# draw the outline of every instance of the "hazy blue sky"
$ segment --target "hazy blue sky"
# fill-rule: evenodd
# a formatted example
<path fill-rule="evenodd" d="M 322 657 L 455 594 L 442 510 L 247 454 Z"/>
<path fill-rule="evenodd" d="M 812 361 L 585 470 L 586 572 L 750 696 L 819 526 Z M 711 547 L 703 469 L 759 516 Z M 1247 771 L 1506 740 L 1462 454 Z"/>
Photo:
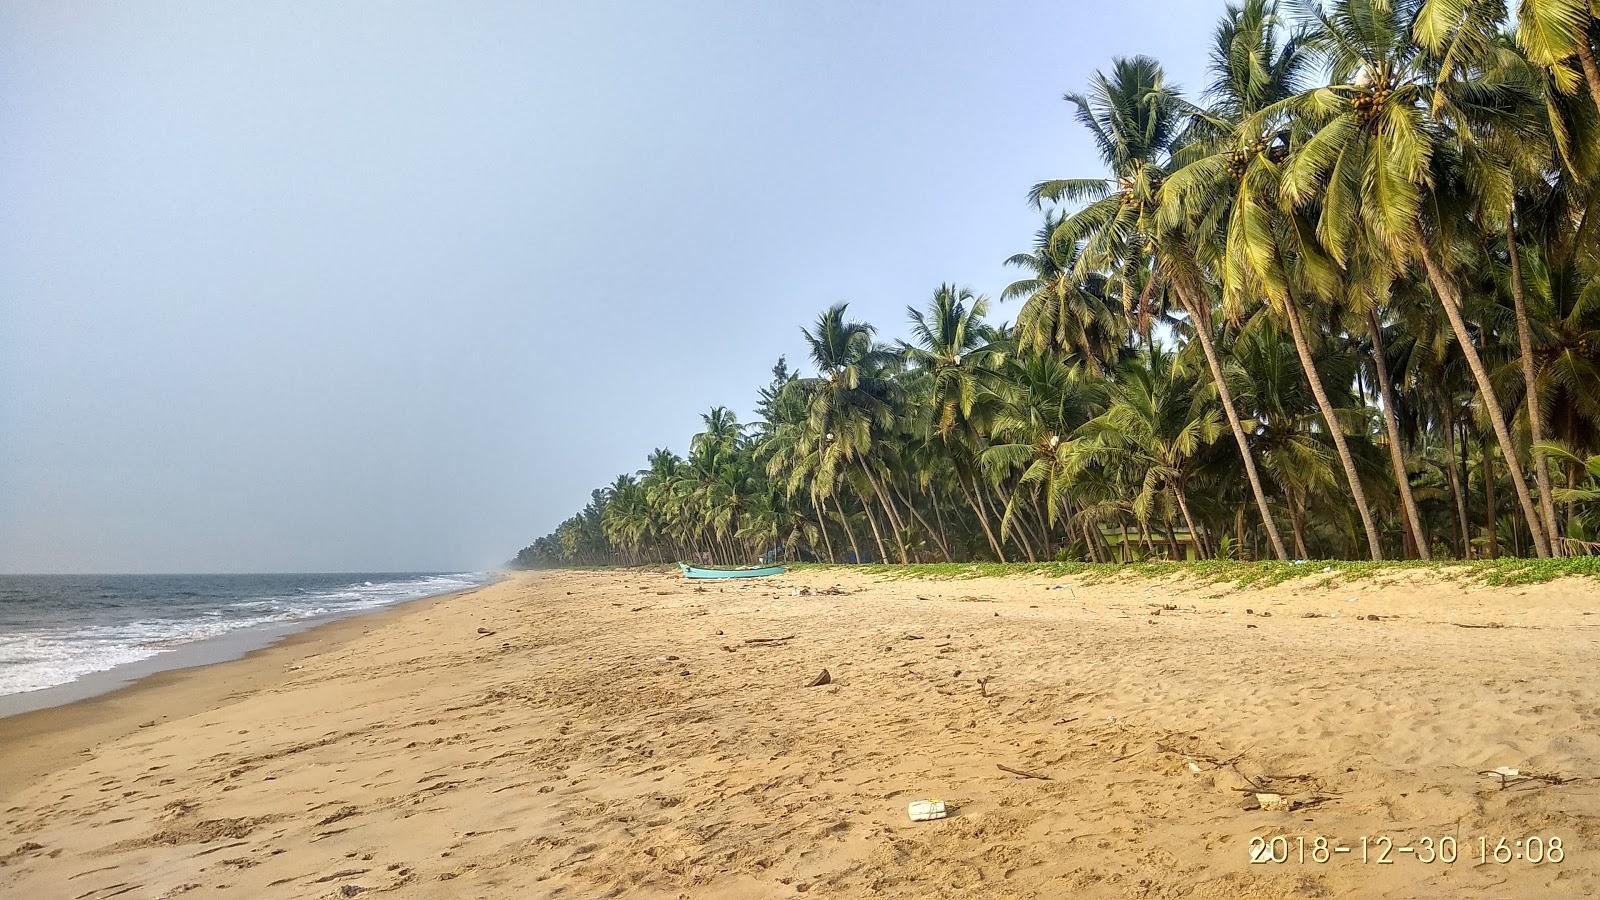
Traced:
<path fill-rule="evenodd" d="M 0 571 L 241 571 L 472 568 L 498 563 L 581 505 L 592 487 L 639 467 L 655 445 L 683 450 L 704 408 L 719 402 L 747 414 L 776 357 L 799 355 L 799 326 L 839 299 L 892 336 L 903 331 L 903 310 L 949 279 L 995 295 L 1008 279 L 1001 260 L 1026 246 L 1039 219 L 1024 199 L 1032 181 L 1100 171 L 1061 97 L 1116 55 L 1155 54 L 1183 86 L 1200 85 L 1206 40 L 1222 2 L 863 3 L 859 2 L 149 3 L 10 0 L 0 5 Z"/>

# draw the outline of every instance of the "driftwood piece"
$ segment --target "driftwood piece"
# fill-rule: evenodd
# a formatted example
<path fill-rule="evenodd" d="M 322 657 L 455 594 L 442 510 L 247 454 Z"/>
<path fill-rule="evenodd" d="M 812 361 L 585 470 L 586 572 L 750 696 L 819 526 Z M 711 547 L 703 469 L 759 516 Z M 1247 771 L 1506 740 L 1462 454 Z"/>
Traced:
<path fill-rule="evenodd" d="M 1050 776 L 1038 773 L 1017 769 L 1001 764 L 997 764 L 997 768 L 1002 771 L 1024 779 L 1052 780 Z"/>
<path fill-rule="evenodd" d="M 796 635 L 786 635 L 788 636 L 765 638 L 755 638 L 745 639 L 744 643 L 748 645 L 775 644 L 789 641 L 794 639 Z"/>

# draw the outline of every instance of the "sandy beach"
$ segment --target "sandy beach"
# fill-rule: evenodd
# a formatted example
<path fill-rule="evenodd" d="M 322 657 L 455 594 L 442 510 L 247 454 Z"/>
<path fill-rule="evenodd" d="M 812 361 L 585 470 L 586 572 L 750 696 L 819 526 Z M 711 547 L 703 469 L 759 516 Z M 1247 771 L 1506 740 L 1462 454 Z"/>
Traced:
<path fill-rule="evenodd" d="M 1267 589 L 1125 579 L 1096 584 L 1031 576 L 953 580 L 892 579 L 825 568 L 765 582 L 699 587 L 663 573 L 528 573 L 474 592 L 331 624 L 235 662 L 158 676 L 109 696 L 0 721 L 0 896 L 33 898 L 346 897 L 368 893 L 415 897 L 1571 897 L 1600 893 L 1599 591 L 1591 580 L 1502 589 L 1408 573 L 1337 585 L 1311 578 Z M 905 806 L 922 797 L 946 800 L 950 819 L 913 824 Z M 1251 864 L 1250 839 L 1280 837 L 1290 860 Z M 1504 786 L 1479 772 L 1501 765 L 1529 773 Z M 1256 792 L 1280 794 L 1292 810 L 1253 809 Z M 825 668 L 832 683 L 806 687 Z M 1438 856 L 1453 837 L 1456 861 Z"/>

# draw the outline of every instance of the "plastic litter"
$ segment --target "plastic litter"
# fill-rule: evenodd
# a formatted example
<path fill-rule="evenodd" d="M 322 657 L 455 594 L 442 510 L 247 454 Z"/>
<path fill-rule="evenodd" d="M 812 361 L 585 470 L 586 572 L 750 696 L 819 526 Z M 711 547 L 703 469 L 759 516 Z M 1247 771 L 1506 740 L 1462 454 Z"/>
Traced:
<path fill-rule="evenodd" d="M 1264 811 L 1287 811 L 1293 808 L 1292 801 L 1276 793 L 1256 793 L 1255 795 L 1259 808 Z"/>

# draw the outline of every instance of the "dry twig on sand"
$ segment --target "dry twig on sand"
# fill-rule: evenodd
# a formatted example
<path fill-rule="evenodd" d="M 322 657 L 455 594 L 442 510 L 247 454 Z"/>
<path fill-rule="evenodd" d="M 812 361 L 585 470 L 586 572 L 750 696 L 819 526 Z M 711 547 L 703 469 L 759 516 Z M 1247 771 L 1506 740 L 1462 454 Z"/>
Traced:
<path fill-rule="evenodd" d="M 744 643 L 748 645 L 752 645 L 775 644 L 789 641 L 794 639 L 797 635 L 786 635 L 788 636 L 765 638 L 757 638 L 745 639 Z"/>
<path fill-rule="evenodd" d="M 1554 786 L 1558 786 L 1590 779 L 1583 777 L 1570 777 L 1552 773 L 1520 772 L 1515 769 L 1503 767 L 1498 769 L 1482 770 L 1477 774 L 1499 778 L 1499 790 L 1504 790 L 1509 787 L 1537 782 Z"/>
<path fill-rule="evenodd" d="M 1038 773 L 1017 769 L 1001 764 L 997 764 L 997 768 L 1002 771 L 1024 779 L 1052 780 L 1050 776 Z"/>

